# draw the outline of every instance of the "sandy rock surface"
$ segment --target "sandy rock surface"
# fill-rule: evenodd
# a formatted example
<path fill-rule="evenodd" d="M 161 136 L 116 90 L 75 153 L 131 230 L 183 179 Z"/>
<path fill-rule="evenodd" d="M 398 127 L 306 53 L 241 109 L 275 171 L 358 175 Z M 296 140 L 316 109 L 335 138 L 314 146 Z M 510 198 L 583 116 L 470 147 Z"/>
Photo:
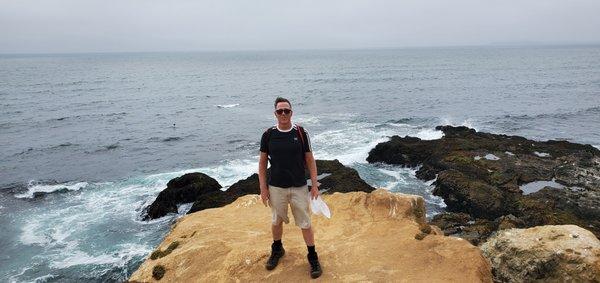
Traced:
<path fill-rule="evenodd" d="M 501 231 L 481 246 L 484 255 L 490 259 L 494 270 L 494 280 L 500 282 L 600 282 L 600 241 L 589 231 L 574 225 L 548 225 L 524 229 L 511 229 Z"/>
<path fill-rule="evenodd" d="M 332 211 L 332 218 L 313 217 L 317 249 L 324 272 L 316 281 L 378 281 L 413 282 L 491 282 L 491 268 L 478 248 L 459 238 L 441 236 L 441 230 L 426 225 L 423 198 L 416 196 L 390 193 L 384 190 L 377 190 L 371 193 L 356 192 L 323 196 Z M 205 210 L 182 217 L 157 249 L 162 257 L 148 258 L 131 277 L 129 281 L 154 282 L 153 272 L 157 275 L 162 274 L 161 282 L 215 282 L 278 281 L 295 282 L 312 281 L 309 276 L 309 267 L 306 257 L 306 248 L 299 229 L 291 223 L 284 226 L 283 244 L 287 251 L 276 270 L 268 271 L 263 267 L 269 255 L 271 242 L 269 209 L 264 207 L 257 195 L 247 195 L 224 207 Z"/>

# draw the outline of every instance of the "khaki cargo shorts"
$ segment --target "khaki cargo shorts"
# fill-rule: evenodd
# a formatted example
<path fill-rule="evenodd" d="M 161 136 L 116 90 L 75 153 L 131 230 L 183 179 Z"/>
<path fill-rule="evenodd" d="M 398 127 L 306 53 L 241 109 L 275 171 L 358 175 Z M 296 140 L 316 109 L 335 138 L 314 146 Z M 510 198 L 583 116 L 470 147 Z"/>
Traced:
<path fill-rule="evenodd" d="M 272 225 L 280 225 L 282 222 L 289 223 L 288 212 L 288 203 L 291 207 L 292 212 L 295 221 L 295 225 L 303 229 L 307 229 L 311 227 L 311 220 L 309 210 L 309 202 L 308 189 L 307 185 L 300 187 L 281 188 L 279 187 L 269 185 L 269 200 L 272 213 Z"/>

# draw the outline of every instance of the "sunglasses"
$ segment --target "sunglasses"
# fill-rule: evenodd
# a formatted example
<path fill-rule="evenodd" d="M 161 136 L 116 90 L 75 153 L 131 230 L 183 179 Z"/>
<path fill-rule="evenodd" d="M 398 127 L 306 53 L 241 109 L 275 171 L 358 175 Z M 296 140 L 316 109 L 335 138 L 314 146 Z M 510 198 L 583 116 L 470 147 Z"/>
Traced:
<path fill-rule="evenodd" d="M 288 115 L 293 111 L 290 109 L 285 108 L 287 109 L 277 109 L 275 112 L 279 115 L 281 115 L 285 113 L 287 115 Z"/>

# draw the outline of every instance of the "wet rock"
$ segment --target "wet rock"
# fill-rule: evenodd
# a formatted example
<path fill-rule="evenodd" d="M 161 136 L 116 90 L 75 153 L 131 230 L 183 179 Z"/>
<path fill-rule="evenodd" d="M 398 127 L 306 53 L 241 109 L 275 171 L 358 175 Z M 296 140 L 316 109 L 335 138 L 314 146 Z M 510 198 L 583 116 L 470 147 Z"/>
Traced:
<path fill-rule="evenodd" d="M 221 185 L 215 180 L 206 174 L 200 173 L 189 173 L 173 179 L 169 181 L 165 190 L 161 191 L 153 203 L 148 208 L 145 220 L 158 218 L 166 215 L 169 213 L 177 213 L 177 205 L 185 203 L 190 203 L 200 199 L 205 195 L 220 191 Z"/>
<path fill-rule="evenodd" d="M 489 222 L 485 227 L 491 226 L 495 229 L 514 227 L 529 227 L 548 224 L 573 224 L 588 228 L 597 235 L 600 235 L 600 165 L 600 151 L 592 146 L 553 140 L 543 142 L 530 140 L 517 136 L 501 135 L 479 132 L 467 127 L 439 126 L 435 128 L 444 132 L 444 137 L 437 140 L 421 140 L 417 138 L 393 136 L 389 141 L 379 144 L 371 150 L 367 159 L 370 162 L 381 162 L 411 167 L 420 166 L 415 176 L 423 180 L 431 180 L 437 177 L 433 194 L 443 198 L 449 212 L 465 213 L 471 216 L 474 222 L 484 218 Z M 521 190 L 521 186 L 534 181 L 551 181 L 560 184 L 562 189 L 548 187 L 526 195 Z M 463 230 L 461 234 L 483 240 L 478 234 Z M 515 221 L 505 218 L 496 224 L 496 218 L 511 215 L 519 221 Z"/>
<path fill-rule="evenodd" d="M 497 228 L 496 222 L 485 219 L 476 219 L 465 213 L 454 213 L 446 212 L 434 216 L 430 222 L 430 224 L 438 227 L 443 231 L 444 235 L 458 237 L 465 239 L 475 246 L 486 240 Z"/>
<path fill-rule="evenodd" d="M 548 225 L 525 229 L 515 229 L 503 230 L 480 246 L 483 253 L 491 262 L 495 282 L 600 282 L 600 241 L 589 231 L 574 225 L 562 225 L 558 226 Z"/>

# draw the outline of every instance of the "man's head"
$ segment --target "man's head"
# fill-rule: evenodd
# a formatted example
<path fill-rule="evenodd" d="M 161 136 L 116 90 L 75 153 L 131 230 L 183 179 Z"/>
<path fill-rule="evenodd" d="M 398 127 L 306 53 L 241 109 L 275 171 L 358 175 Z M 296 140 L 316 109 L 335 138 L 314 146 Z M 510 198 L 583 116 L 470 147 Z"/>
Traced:
<path fill-rule="evenodd" d="M 280 97 L 277 97 L 274 104 L 275 109 L 274 113 L 277 119 L 280 124 L 286 124 L 291 122 L 291 118 L 293 113 L 292 111 L 291 104 L 288 99 Z"/>

